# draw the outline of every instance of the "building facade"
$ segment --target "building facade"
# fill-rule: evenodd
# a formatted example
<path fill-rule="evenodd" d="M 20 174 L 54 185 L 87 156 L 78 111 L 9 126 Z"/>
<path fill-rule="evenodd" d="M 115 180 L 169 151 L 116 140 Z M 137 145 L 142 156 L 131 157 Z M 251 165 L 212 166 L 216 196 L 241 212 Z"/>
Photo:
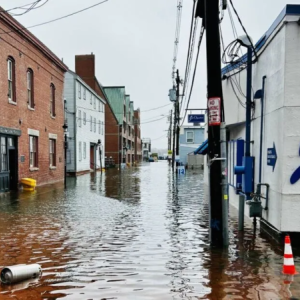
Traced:
<path fill-rule="evenodd" d="M 142 141 L 142 157 L 143 161 L 148 161 L 151 154 L 151 139 L 149 138 L 143 138 Z"/>
<path fill-rule="evenodd" d="M 92 54 L 88 55 L 76 55 L 75 60 L 75 73 L 89 86 L 105 101 L 105 158 L 106 162 L 112 162 L 117 165 L 121 163 L 120 140 L 121 133 L 122 128 L 120 126 L 117 118 L 113 111 L 103 87 L 96 77 L 95 70 L 95 56 Z"/>
<path fill-rule="evenodd" d="M 300 5 L 287 5 L 261 39 L 257 42 L 255 46 L 259 59 L 253 66 L 253 73 L 252 82 L 253 92 L 262 91 L 261 96 L 252 99 L 253 103 L 251 126 L 251 155 L 254 159 L 252 185 L 253 192 L 257 192 L 257 185 L 261 183 L 268 185 L 261 188 L 262 213 L 261 228 L 267 232 L 277 235 L 281 233 L 300 233 L 300 200 L 300 176 L 299 172 L 300 160 L 299 150 L 300 138 L 299 122 L 300 118 L 300 86 L 298 82 L 300 75 L 300 60 L 299 56 L 300 38 L 300 29 L 299 25 Z M 228 133 L 228 174 L 230 203 L 237 207 L 239 206 L 239 193 L 243 191 L 243 175 L 235 175 L 234 167 L 243 164 L 243 157 L 245 153 L 245 99 L 242 94 L 245 94 L 246 86 L 246 70 L 241 71 L 233 65 L 228 65 L 222 70 L 223 76 L 223 88 L 226 122 Z M 235 88 L 234 84 L 238 76 L 241 88 Z M 249 206 L 245 204 L 245 214 L 249 217 Z"/>
<path fill-rule="evenodd" d="M 64 123 L 64 107 L 63 96 L 64 74 L 68 68 L 46 46 L 1 8 L 0 21 L 2 31 L 15 33 L 1 36 L 0 66 L 1 66 L 0 88 L 2 92 L 0 96 L 1 109 L 0 120 L 0 192 L 18 189 L 21 178 L 32 178 L 37 180 L 37 185 L 61 181 L 64 177 L 64 132 L 62 127 Z"/>
<path fill-rule="evenodd" d="M 138 110 L 134 110 L 134 128 L 135 138 L 134 136 L 135 143 L 135 154 L 134 152 L 135 158 L 135 162 L 140 163 L 142 160 L 142 144 L 141 137 L 140 114 L 140 109 L 136 109 Z"/>
<path fill-rule="evenodd" d="M 122 163 L 131 164 L 135 162 L 135 138 L 134 115 L 134 106 L 133 101 L 130 100 L 130 95 L 127 95 L 124 86 L 118 86 L 114 87 L 103 87 L 113 111 L 117 118 L 120 129 L 120 137 L 119 144 L 120 158 Z"/>
<path fill-rule="evenodd" d="M 65 75 L 65 80 L 64 93 L 66 104 L 66 109 L 65 113 L 68 126 L 68 139 L 67 162 L 67 172 L 76 175 L 90 172 L 105 166 L 105 121 L 105 100 L 103 99 L 84 82 L 79 76 L 69 70 Z"/>
<path fill-rule="evenodd" d="M 200 126 L 181 126 L 180 130 L 179 143 L 179 149 L 180 161 L 184 166 L 188 165 L 188 156 L 189 154 L 193 154 L 196 149 L 204 142 L 204 128 Z M 195 162 L 196 166 L 203 164 L 203 156 L 198 156 L 199 163 Z"/>

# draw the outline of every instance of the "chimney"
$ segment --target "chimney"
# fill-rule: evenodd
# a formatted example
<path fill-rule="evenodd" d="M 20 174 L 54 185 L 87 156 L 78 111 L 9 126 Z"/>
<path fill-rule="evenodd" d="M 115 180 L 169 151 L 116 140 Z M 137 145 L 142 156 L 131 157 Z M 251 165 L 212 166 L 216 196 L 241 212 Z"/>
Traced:
<path fill-rule="evenodd" d="M 93 53 L 89 55 L 76 55 L 75 58 L 75 73 L 79 76 L 93 89 L 95 89 L 95 56 Z"/>

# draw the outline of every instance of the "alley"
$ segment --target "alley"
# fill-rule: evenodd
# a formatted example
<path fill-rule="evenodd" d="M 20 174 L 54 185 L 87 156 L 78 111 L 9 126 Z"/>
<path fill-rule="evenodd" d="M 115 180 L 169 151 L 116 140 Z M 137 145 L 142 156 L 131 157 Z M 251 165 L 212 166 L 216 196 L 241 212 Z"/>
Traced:
<path fill-rule="evenodd" d="M 282 269 L 282 250 L 271 244 L 257 233 L 253 233 L 252 224 L 247 222 L 244 234 L 238 234 L 236 212 L 233 208 L 230 212 L 230 248 L 225 251 L 210 249 L 208 242 L 208 208 L 203 185 L 203 172 L 189 170 L 185 177 L 175 178 L 165 160 L 157 163 L 147 163 L 135 168 L 129 168 L 120 172 L 112 169 L 102 174 L 98 172 L 96 178 L 89 174 L 76 178 L 68 178 L 66 192 L 61 184 L 41 187 L 34 192 L 6 195 L 1 195 L 0 230 L 0 266 L 28 263 L 38 263 L 42 265 L 43 275 L 40 280 L 13 285 L 0 287 L 0 299 L 70 299 L 74 300 L 93 299 L 160 299 L 287 299 L 300 297 L 300 277 L 295 277 L 293 283 L 289 286 L 283 284 Z M 296 256 L 296 267 L 300 268 L 300 259 Z"/>

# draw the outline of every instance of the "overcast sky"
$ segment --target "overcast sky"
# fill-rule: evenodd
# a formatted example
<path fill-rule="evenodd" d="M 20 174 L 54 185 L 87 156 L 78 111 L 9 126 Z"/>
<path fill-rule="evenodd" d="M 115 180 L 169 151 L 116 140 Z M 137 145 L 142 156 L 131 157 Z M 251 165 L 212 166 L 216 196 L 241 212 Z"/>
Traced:
<path fill-rule="evenodd" d="M 30 30 L 59 57 L 63 59 L 70 69 L 74 70 L 74 58 L 76 54 L 88 54 L 92 52 L 96 55 L 96 74 L 100 82 L 104 85 L 125 85 L 126 93 L 130 94 L 136 108 L 141 109 L 141 123 L 161 118 L 169 113 L 171 105 L 160 109 L 142 112 L 169 103 L 168 90 L 173 86 L 171 77 L 177 6 L 177 0 L 109 0 L 108 2 L 74 16 L 49 24 L 34 28 Z M 300 0 L 243 0 L 232 0 L 243 22 L 254 42 L 258 40 L 270 26 L 286 4 L 300 4 Z M 68 14 L 99 2 L 101 0 L 49 0 L 46 5 L 21 17 L 16 17 L 24 26 L 28 26 L 47 21 Z M 193 0 L 183 0 L 183 8 L 180 39 L 177 66 L 182 77 L 185 70 L 185 66 Z M 202 45 L 196 80 L 190 108 L 204 107 L 206 94 L 206 71 L 205 38 Z M 160 148 L 167 148 L 167 118 L 160 121 L 142 124 L 142 137 L 151 137 L 153 147 Z M 233 34 L 227 10 L 222 24 L 222 28 L 226 45 L 233 40 Z M 31 0 L 1 0 L 1 6 L 6 9 L 27 4 Z M 235 19 L 238 34 L 243 34 L 236 18 Z"/>

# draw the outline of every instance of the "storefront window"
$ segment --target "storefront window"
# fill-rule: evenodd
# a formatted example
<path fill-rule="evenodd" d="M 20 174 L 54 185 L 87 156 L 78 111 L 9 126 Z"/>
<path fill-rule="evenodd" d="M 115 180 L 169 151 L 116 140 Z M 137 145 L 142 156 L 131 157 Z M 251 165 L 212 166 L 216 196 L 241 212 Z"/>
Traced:
<path fill-rule="evenodd" d="M 6 139 L 5 137 L 1 137 L 1 146 L 0 150 L 1 160 L 1 171 L 6 171 L 8 170 L 7 161 L 7 150 Z"/>

